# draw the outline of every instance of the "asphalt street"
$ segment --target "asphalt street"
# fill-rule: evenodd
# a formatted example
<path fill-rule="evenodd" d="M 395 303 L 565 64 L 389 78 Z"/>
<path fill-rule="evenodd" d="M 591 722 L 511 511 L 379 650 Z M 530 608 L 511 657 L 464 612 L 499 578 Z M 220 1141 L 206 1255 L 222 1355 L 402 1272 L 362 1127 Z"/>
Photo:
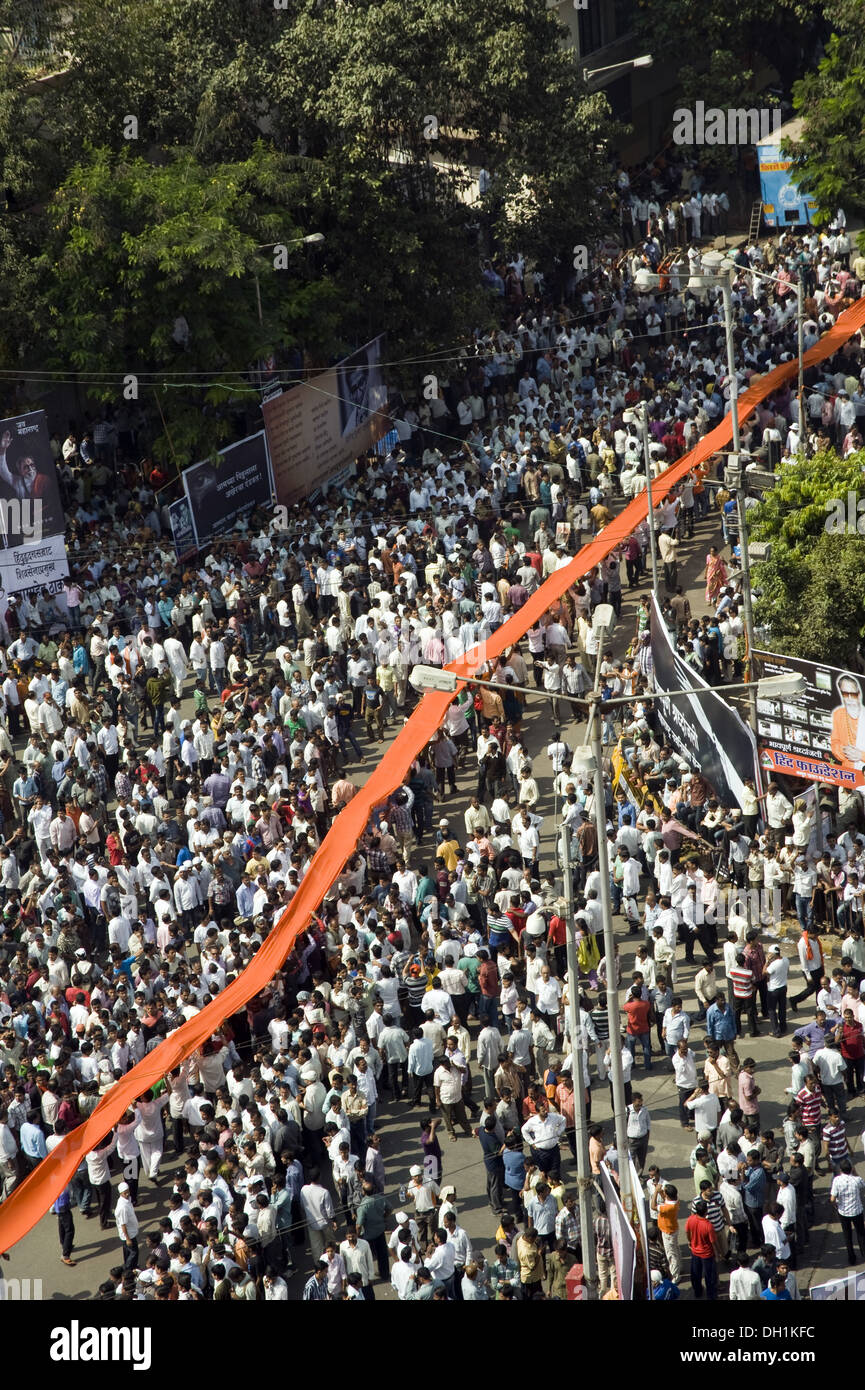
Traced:
<path fill-rule="evenodd" d="M 55 1217 L 47 1214 L 12 1251 L 2 1274 L 40 1280 L 43 1299 L 90 1299 L 121 1252 L 113 1231 L 99 1232 L 98 1221 L 76 1218 L 75 1269 L 61 1264 Z M 656 1054 L 652 1074 L 644 1075 L 641 1061 L 634 1069 L 633 1080 L 653 1118 L 648 1163 L 658 1163 L 666 1180 L 676 1182 L 683 1200 L 693 1196 L 693 1181 L 687 1160 L 695 1139 L 681 1130 L 677 1115 L 677 1094 L 668 1062 Z M 491 1256 L 497 1222 L 486 1202 L 484 1169 L 479 1143 L 473 1136 L 451 1143 L 442 1129 L 443 1182 L 455 1185 L 458 1216 L 476 1247 Z M 385 1100 L 380 1106 L 378 1123 L 387 1173 L 386 1194 L 395 1211 L 399 1207 L 399 1186 L 408 1181 L 408 1168 L 422 1158 L 419 1142 L 421 1112 Z M 762 1125 L 780 1134 L 791 1070 L 787 1058 L 792 1030 L 789 1019 L 787 1038 L 773 1039 L 765 1023 L 761 1038 L 739 1043 L 740 1056 L 751 1054 L 757 1060 Z M 846 1252 L 838 1223 L 829 1221 L 828 1178 L 816 1180 L 816 1223 L 797 1275 L 802 1291 L 847 1269 Z M 542 797 L 538 810 L 544 816 L 541 869 L 554 870 L 555 807 L 552 792 L 552 770 L 545 752 L 552 724 L 545 700 L 530 700 L 523 725 Z M 706 610 L 701 577 L 709 544 L 720 543 L 720 526 L 712 515 L 697 527 L 696 537 L 681 544 L 680 579 L 697 617 Z M 143 1236 L 164 1213 L 171 1173 L 179 1161 L 172 1156 L 164 1165 L 159 1186 L 141 1181 L 139 1207 Z M 462 836 L 462 816 L 476 787 L 471 763 L 458 777 L 458 792 L 437 805 L 435 819 L 444 814 L 453 817 Z M 617 656 L 623 656 L 634 632 L 637 602 L 649 585 L 623 594 L 623 610 L 612 641 Z M 603 1124 L 607 1139 L 614 1138 L 608 1086 L 599 1083 L 593 1069 L 592 1120 Z M 865 1101 L 861 1098 L 849 1106 L 848 1135 L 857 1169 L 861 1170 Z M 625 980 L 643 934 L 627 937 L 623 918 L 615 921 Z M 691 1015 L 697 1011 L 692 982 L 696 968 L 680 961 L 677 986 Z M 349 764 L 349 775 L 360 781 L 384 750 L 379 744 L 362 763 Z M 573 721 L 562 723 L 562 736 L 571 747 L 585 741 L 585 728 Z M 301 1272 L 290 1281 L 289 1296 L 298 1299 L 309 1261 L 308 1254 L 298 1256 Z M 695 1024 L 692 1040 L 700 1067 L 705 1056 L 703 1025 Z M 789 923 L 789 934 L 779 936 L 785 954 L 795 954 L 796 925 Z M 415 865 L 432 856 L 429 836 L 412 857 Z M 576 1172 L 569 1152 L 563 1148 L 563 1172 L 567 1182 Z M 388 1284 L 376 1284 L 376 1297 L 387 1301 L 397 1297 Z M 803 1005 L 793 1022 L 809 1021 Z M 681 1285 L 683 1298 L 692 1297 L 686 1278 Z M 479 1078 L 475 1077 L 474 1098 L 480 1099 Z M 790 983 L 799 975 L 793 963 Z M 388 739 L 397 732 L 392 720 Z"/>

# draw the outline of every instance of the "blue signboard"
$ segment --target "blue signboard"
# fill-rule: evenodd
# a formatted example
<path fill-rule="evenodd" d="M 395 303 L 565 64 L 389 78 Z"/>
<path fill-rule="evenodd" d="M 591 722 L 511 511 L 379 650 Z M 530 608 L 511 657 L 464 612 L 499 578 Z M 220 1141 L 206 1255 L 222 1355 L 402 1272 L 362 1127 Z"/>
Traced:
<path fill-rule="evenodd" d="M 767 226 L 780 228 L 811 223 L 816 205 L 813 199 L 804 194 L 791 179 L 792 160 L 782 155 L 780 144 L 761 143 L 757 148 L 759 172 L 764 221 Z"/>

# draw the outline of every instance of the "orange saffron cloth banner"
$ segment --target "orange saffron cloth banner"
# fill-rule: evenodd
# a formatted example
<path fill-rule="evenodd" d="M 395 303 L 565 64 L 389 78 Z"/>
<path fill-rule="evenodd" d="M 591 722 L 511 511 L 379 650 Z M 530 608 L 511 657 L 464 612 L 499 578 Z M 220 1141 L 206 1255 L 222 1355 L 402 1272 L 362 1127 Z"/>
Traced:
<path fill-rule="evenodd" d="M 354 852 L 373 811 L 400 785 L 411 764 L 441 724 L 453 696 L 450 692 L 426 693 L 369 779 L 333 822 L 289 906 L 243 972 L 215 1000 L 171 1034 L 110 1089 L 87 1120 L 63 1139 L 0 1207 L 0 1254 L 10 1249 L 38 1222 L 72 1177 L 84 1157 L 114 1127 L 139 1096 L 203 1045 L 226 1019 L 266 986 L 287 957 L 298 934 L 306 929 L 326 893 Z M 483 657 L 492 658 L 519 640 L 561 596 L 631 534 L 647 516 L 646 493 L 642 492 L 594 539 L 583 547 L 568 566 L 556 571 L 486 643 Z M 691 469 L 725 447 L 733 431 L 729 413 L 692 451 L 663 472 L 653 484 L 653 499 L 660 502 Z M 845 312 L 803 359 L 806 366 L 815 365 L 838 351 L 865 323 L 864 298 Z M 738 398 L 738 417 L 742 424 L 760 402 L 799 371 L 795 359 L 772 370 Z M 478 667 L 476 648 L 447 667 L 469 679 Z"/>

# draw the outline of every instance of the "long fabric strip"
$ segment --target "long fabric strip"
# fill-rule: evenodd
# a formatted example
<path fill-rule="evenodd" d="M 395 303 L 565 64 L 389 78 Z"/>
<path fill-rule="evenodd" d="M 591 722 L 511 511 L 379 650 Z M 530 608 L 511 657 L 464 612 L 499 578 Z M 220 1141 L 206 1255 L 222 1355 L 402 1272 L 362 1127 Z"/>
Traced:
<path fill-rule="evenodd" d="M 35 1225 L 70 1180 L 87 1152 L 95 1147 L 140 1095 L 207 1042 L 223 1021 L 264 988 L 283 963 L 299 933 L 307 928 L 316 909 L 353 853 L 373 811 L 399 786 L 416 755 L 424 748 L 442 722 L 453 694 L 438 692 L 426 694 L 363 787 L 334 820 L 289 906 L 244 971 L 213 1001 L 148 1054 L 107 1092 L 89 1119 L 69 1134 L 0 1207 L 0 1254 L 14 1245 Z M 487 642 L 483 654 L 489 660 L 520 639 L 553 603 L 620 544 L 647 518 L 645 491 L 628 504 L 619 515 L 566 566 L 555 572 Z M 725 447 L 731 439 L 732 423 L 729 413 L 692 451 L 662 473 L 653 485 L 653 498 L 659 502 L 691 469 Z M 865 324 L 865 298 L 851 307 L 805 356 L 805 366 L 815 365 L 832 355 Z M 739 397 L 738 414 L 742 424 L 761 401 L 798 372 L 796 360 L 778 366 Z M 459 676 L 472 677 L 478 664 L 470 652 L 447 667 Z"/>

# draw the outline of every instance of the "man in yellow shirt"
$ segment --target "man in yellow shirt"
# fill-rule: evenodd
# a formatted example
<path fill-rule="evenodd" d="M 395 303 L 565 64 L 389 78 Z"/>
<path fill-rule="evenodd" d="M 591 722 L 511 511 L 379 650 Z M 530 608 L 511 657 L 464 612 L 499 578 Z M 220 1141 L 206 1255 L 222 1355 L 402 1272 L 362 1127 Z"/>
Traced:
<path fill-rule="evenodd" d="M 657 1209 L 657 1222 L 670 1270 L 672 1281 L 677 1282 L 681 1272 L 681 1264 L 678 1232 L 679 1228 L 679 1204 L 677 1187 L 667 1183 L 664 1188 L 664 1200 L 659 1203 Z"/>

